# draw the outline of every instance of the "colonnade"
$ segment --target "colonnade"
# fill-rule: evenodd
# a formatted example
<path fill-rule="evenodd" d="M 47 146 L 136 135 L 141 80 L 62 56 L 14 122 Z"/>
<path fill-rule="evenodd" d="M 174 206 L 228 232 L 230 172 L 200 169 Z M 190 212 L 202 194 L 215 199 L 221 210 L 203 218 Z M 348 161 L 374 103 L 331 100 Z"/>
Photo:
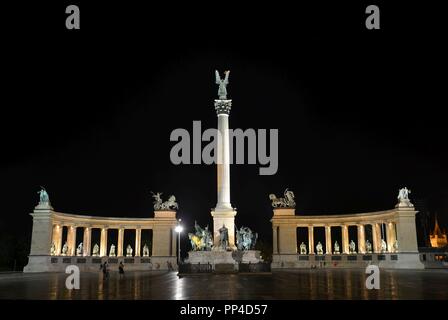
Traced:
<path fill-rule="evenodd" d="M 57 256 L 74 256 L 93 257 L 89 259 L 77 259 L 87 268 L 89 264 L 95 264 L 98 260 L 92 259 L 96 256 L 101 257 L 110 256 L 110 247 L 108 248 L 108 238 L 110 230 L 117 230 L 118 234 L 115 252 L 115 256 L 122 257 L 128 256 L 124 246 L 125 230 L 135 230 L 135 239 L 132 240 L 133 247 L 132 257 L 147 256 L 151 250 L 151 263 L 159 265 L 162 269 L 167 267 L 168 262 L 174 265 L 176 261 L 176 237 L 175 228 L 178 223 L 175 211 L 167 210 L 154 211 L 154 218 L 121 218 L 78 215 L 57 212 L 48 204 L 39 204 L 31 214 L 33 218 L 33 225 L 31 245 L 28 263 L 23 272 L 34 272 L 61 271 L 65 266 L 64 259 L 58 259 Z M 152 230 L 152 249 L 142 250 L 142 230 Z M 100 230 L 98 254 L 95 249 L 95 245 L 92 241 L 92 233 L 96 229 Z M 81 239 L 76 240 L 79 228 L 83 228 L 82 239 L 82 253 L 77 251 L 77 243 L 81 243 Z M 133 267 L 138 269 L 138 265 L 148 263 L 145 259 L 136 259 Z M 63 240 L 65 233 L 64 228 L 67 228 L 66 236 Z"/>
<path fill-rule="evenodd" d="M 350 253 L 349 226 L 357 226 L 357 243 L 355 243 L 357 253 L 367 253 L 366 242 L 367 244 L 366 231 L 366 227 L 371 225 L 371 241 L 372 253 L 413 253 L 418 252 L 416 236 L 415 219 L 416 211 L 411 207 L 398 207 L 391 210 L 368 213 L 351 214 L 343 215 L 321 215 L 313 216 L 295 215 L 295 209 L 291 208 L 278 208 L 274 209 L 274 215 L 271 221 L 273 228 L 273 254 L 276 255 L 300 253 L 299 246 L 297 242 L 297 228 L 308 228 L 308 235 L 307 254 L 316 254 L 316 243 L 325 239 L 325 247 L 321 248 L 324 254 L 330 254 L 334 253 L 334 245 L 332 237 L 332 228 L 341 228 L 342 242 L 340 245 L 340 253 L 345 254 Z M 321 239 L 316 239 L 315 228 L 323 227 L 325 231 L 325 236 Z M 383 239 L 386 244 L 386 248 L 382 248 Z"/>
<path fill-rule="evenodd" d="M 315 225 L 297 225 L 298 228 L 308 228 L 308 254 L 315 254 L 316 252 L 315 247 L 317 242 L 322 239 L 316 239 L 314 233 L 314 228 L 321 227 L 325 227 L 325 248 L 322 249 L 325 254 L 334 254 L 334 244 L 331 232 L 333 228 L 341 228 L 342 240 L 340 253 L 345 254 L 349 254 L 349 245 L 350 241 L 348 228 L 351 226 L 357 226 L 357 240 L 356 249 L 357 253 L 367 253 L 366 236 L 365 226 L 371 225 L 372 231 L 372 253 L 390 252 L 390 253 L 398 251 L 398 247 L 394 246 L 397 242 L 396 227 L 396 222 L 392 221 L 384 222 L 385 227 L 383 233 L 381 230 L 381 224 L 383 223 L 374 222 L 358 224 L 353 225 L 349 224 L 337 225 L 339 224 Z M 387 249 L 384 251 L 381 246 L 381 240 L 385 240 L 387 244 Z M 276 233 L 278 229 L 274 228 L 273 232 Z M 277 244 L 277 248 L 273 248 L 278 250 L 278 242 Z M 296 252 L 299 252 L 298 247 Z"/>
<path fill-rule="evenodd" d="M 83 236 L 82 241 L 83 245 L 82 256 L 92 256 L 92 232 L 94 228 L 100 230 L 100 239 L 98 256 L 108 256 L 110 249 L 107 245 L 108 243 L 108 231 L 114 229 L 118 231 L 117 249 L 115 255 L 120 257 L 128 255 L 124 246 L 124 234 L 125 230 L 135 231 L 135 240 L 133 248 L 133 256 L 137 257 L 141 256 L 142 252 L 141 238 L 142 230 L 152 230 L 152 228 L 128 228 L 126 227 L 112 228 L 104 226 L 95 227 L 75 225 L 53 224 L 52 231 L 52 244 L 54 244 L 54 252 L 51 252 L 52 255 L 61 255 L 74 256 L 76 255 L 77 241 L 76 237 L 78 228 L 83 228 Z M 67 234 L 66 241 L 68 249 L 67 253 L 63 254 L 62 250 L 63 246 L 63 228 L 67 227 Z M 170 241 L 174 243 L 175 239 Z"/>

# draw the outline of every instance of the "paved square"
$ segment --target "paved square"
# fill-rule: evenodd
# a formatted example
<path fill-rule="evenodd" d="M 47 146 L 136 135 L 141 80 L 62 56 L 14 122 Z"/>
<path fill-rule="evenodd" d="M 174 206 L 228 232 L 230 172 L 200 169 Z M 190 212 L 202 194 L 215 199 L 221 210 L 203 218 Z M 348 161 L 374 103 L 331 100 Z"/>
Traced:
<path fill-rule="evenodd" d="M 418 299 L 448 299 L 448 270 L 381 270 L 380 282 L 380 290 L 366 290 L 365 285 L 366 274 L 360 269 L 327 269 L 307 270 L 280 271 L 269 274 L 199 275 L 179 278 L 176 272 L 146 271 L 127 272 L 124 279 L 119 278 L 118 272 L 111 272 L 110 280 L 104 281 L 101 273 L 87 272 L 81 273 L 80 290 L 68 290 L 65 286 L 65 281 L 68 275 L 63 273 L 13 274 L 0 274 L 0 299 L 91 299 L 95 300 L 110 299 L 255 299 Z"/>

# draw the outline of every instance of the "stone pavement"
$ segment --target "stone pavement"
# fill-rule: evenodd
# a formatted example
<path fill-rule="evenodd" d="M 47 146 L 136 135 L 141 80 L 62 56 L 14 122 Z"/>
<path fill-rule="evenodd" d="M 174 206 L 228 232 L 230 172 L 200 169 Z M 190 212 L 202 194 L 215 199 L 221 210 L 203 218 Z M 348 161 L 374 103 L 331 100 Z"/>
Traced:
<path fill-rule="evenodd" d="M 268 274 L 196 275 L 179 278 L 176 272 L 146 271 L 126 273 L 125 278 L 120 280 L 117 272 L 111 272 L 110 280 L 104 281 L 101 273 L 87 272 L 81 273 L 80 290 L 68 290 L 65 286 L 65 280 L 68 275 L 64 273 L 49 273 L 27 274 L 20 273 L 0 274 L 0 299 L 91 299 L 95 300 L 110 299 L 229 299 L 384 299 L 448 299 L 448 270 L 381 270 L 380 290 L 366 290 L 365 285 L 366 274 L 361 269 L 318 269 L 314 270 L 302 270 L 278 271 Z"/>

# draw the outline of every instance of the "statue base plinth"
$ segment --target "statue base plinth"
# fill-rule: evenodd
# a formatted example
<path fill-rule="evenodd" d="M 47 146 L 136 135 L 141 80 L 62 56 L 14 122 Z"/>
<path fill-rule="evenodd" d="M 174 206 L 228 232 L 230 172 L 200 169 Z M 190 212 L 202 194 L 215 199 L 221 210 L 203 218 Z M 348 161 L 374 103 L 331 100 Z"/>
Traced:
<path fill-rule="evenodd" d="M 395 207 L 396 208 L 410 208 L 410 209 L 414 208 L 414 205 L 408 200 L 406 201 L 402 201 L 398 203 Z"/>
<path fill-rule="evenodd" d="M 232 264 L 237 265 L 238 262 L 233 258 L 232 251 L 216 250 L 211 251 L 190 251 L 188 254 L 188 258 L 185 263 L 196 264 L 208 264 L 212 265 L 212 268 L 215 269 L 215 265 L 220 264 Z"/>
<path fill-rule="evenodd" d="M 263 262 L 262 257 L 261 259 L 260 251 L 256 250 L 238 251 L 226 251 L 222 250 L 202 251 L 190 251 L 188 254 L 188 259 L 184 262 L 191 264 L 209 264 L 212 266 L 212 270 L 216 270 L 216 265 L 224 264 L 227 265 L 231 264 L 235 266 L 235 271 L 239 270 L 238 269 L 238 264 L 242 263 L 245 264 L 254 264 L 258 263 Z"/>
<path fill-rule="evenodd" d="M 35 210 L 47 210 L 51 211 L 54 210 L 50 203 L 49 202 L 45 202 L 43 203 L 39 203 L 36 207 L 35 205 Z"/>

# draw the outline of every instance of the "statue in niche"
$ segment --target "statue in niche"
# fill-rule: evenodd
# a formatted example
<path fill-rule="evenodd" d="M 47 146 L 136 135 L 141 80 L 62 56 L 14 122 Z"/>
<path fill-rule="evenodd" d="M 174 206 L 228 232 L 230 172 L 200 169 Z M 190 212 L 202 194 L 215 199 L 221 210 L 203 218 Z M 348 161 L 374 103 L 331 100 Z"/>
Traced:
<path fill-rule="evenodd" d="M 385 240 L 383 239 L 381 239 L 381 253 L 383 253 L 387 252 L 387 244 Z"/>
<path fill-rule="evenodd" d="M 366 246 L 366 252 L 368 253 L 372 253 L 372 245 L 368 239 L 365 244 Z"/>
<path fill-rule="evenodd" d="M 393 248 L 394 252 L 398 252 L 398 240 L 395 240 L 394 245 L 393 243 Z"/>
<path fill-rule="evenodd" d="M 349 246 L 349 253 L 352 254 L 356 254 L 356 245 L 354 241 L 352 240 L 351 239 Z"/>
<path fill-rule="evenodd" d="M 65 242 L 62 249 L 62 255 L 65 256 L 67 255 L 68 251 L 68 247 L 67 242 Z"/>
<path fill-rule="evenodd" d="M 340 247 L 337 241 L 335 241 L 334 246 L 334 254 L 340 254 Z"/>
<path fill-rule="evenodd" d="M 303 241 L 300 245 L 300 254 L 306 255 L 307 254 L 307 250 L 306 245 Z"/>
<path fill-rule="evenodd" d="M 316 246 L 316 251 L 318 255 L 322 255 L 323 253 L 323 247 L 320 241 L 319 241 L 317 245 Z"/>
<path fill-rule="evenodd" d="M 132 257 L 133 251 L 132 247 L 129 245 L 128 244 L 126 251 L 126 256 L 128 257 Z"/>
<path fill-rule="evenodd" d="M 78 256 L 82 256 L 83 254 L 83 243 L 81 242 L 78 246 L 76 250 L 76 255 Z"/>
<path fill-rule="evenodd" d="M 93 246 L 93 251 L 92 255 L 95 256 L 99 256 L 99 248 L 98 244 L 95 243 L 94 248 Z"/>
<path fill-rule="evenodd" d="M 149 257 L 149 249 L 146 243 L 145 244 L 143 248 L 143 257 Z"/>
<path fill-rule="evenodd" d="M 110 257 L 115 257 L 116 255 L 115 249 L 115 245 L 113 244 L 111 244 L 109 254 Z"/>
<path fill-rule="evenodd" d="M 269 198 L 272 202 L 272 207 L 277 208 L 295 208 L 296 204 L 294 199 L 295 199 L 294 193 L 287 188 L 284 193 L 284 198 L 277 198 L 275 194 L 271 194 L 270 193 Z"/>
<path fill-rule="evenodd" d="M 52 242 L 50 250 L 50 255 L 54 256 L 56 253 L 56 247 L 54 242 Z"/>

